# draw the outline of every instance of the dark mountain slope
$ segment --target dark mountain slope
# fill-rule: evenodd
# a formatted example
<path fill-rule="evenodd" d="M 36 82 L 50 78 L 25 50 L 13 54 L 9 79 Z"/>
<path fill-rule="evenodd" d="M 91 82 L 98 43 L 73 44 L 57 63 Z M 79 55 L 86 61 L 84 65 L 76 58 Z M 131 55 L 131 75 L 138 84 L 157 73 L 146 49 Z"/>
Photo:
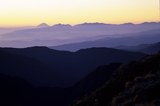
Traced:
<path fill-rule="evenodd" d="M 94 70 L 94 71 L 89 74 L 84 78 L 77 83 L 72 87 L 72 91 L 74 95 L 71 96 L 75 97 L 75 99 L 85 95 L 89 94 L 93 91 L 101 86 L 107 81 L 111 78 L 112 74 L 113 73 L 114 73 L 117 68 L 122 64 L 120 63 L 112 63 L 112 64 L 101 66 L 100 66 Z"/>
<path fill-rule="evenodd" d="M 30 57 L 25 57 L 27 56 L 20 55 L 9 53 L 5 51 L 1 51 L 0 49 L 0 68 L 1 66 L 0 73 L 1 73 L 9 75 L 12 75 L 21 77 L 25 79 L 31 83 L 37 86 L 46 85 L 46 86 L 49 85 L 51 86 L 51 82 L 53 85 L 56 84 L 55 81 L 56 79 L 57 81 L 58 77 L 56 77 L 56 75 L 55 71 L 49 68 L 48 67 L 48 66 L 41 62 L 37 60 Z"/>
<path fill-rule="evenodd" d="M 77 102 L 74 106 L 134 106 L 138 105 L 145 106 L 159 106 L 160 95 L 159 91 L 160 87 L 160 76 L 159 78 L 160 72 L 160 54 L 156 54 L 158 55 L 149 56 L 139 61 L 132 62 L 128 64 L 122 66 L 117 70 L 112 79 L 108 82 L 100 89 L 92 93 L 93 94 Z"/>
<path fill-rule="evenodd" d="M 67 86 L 72 85 L 84 77 L 97 67 L 101 65 L 104 65 L 109 64 L 115 62 L 129 62 L 129 61 L 138 59 L 144 56 L 144 54 L 135 52 L 129 52 L 121 50 L 114 49 L 108 48 L 92 48 L 88 49 L 80 50 L 76 52 L 59 51 L 50 49 L 46 47 L 33 47 L 29 48 L 20 49 L 10 48 L 1 48 L 0 50 L 2 51 L 6 51 L 13 54 L 27 56 L 25 57 L 33 58 L 45 64 L 49 68 L 53 70 L 51 72 L 46 70 L 44 74 L 52 76 L 54 72 L 54 76 L 56 76 L 57 80 L 56 79 L 54 84 L 53 82 L 47 82 L 50 83 L 53 87 L 55 83 L 57 86 Z M 15 65 L 15 67 L 19 67 L 19 65 Z M 48 77 L 48 79 L 53 79 L 49 77 Z M 15 60 L 13 61 L 16 61 L 16 57 Z M 7 65 L 7 64 L 8 63 L 4 64 Z M 24 72 L 26 71 L 24 70 L 23 70 Z"/>
<path fill-rule="evenodd" d="M 120 65 L 120 63 L 112 63 L 112 64 L 104 66 L 101 66 L 94 70 L 93 71 L 93 72 L 88 75 L 83 79 L 77 83 L 73 86 L 68 88 L 40 88 L 36 90 L 36 98 L 39 98 L 36 100 L 40 101 L 40 105 L 46 105 L 46 102 L 48 105 L 46 106 L 53 106 L 51 105 L 60 106 L 68 106 L 75 101 L 82 97 L 82 96 L 90 94 L 93 91 L 98 88 L 102 85 L 107 81 L 109 80 L 112 75 L 112 74 Z"/>
<path fill-rule="evenodd" d="M 22 79 L 18 77 L 13 77 L 5 75 L 0 74 L 0 99 L 1 97 L 0 104 L 2 106 L 29 106 L 29 103 L 31 103 L 31 94 L 33 87 L 29 83 Z"/>
<path fill-rule="evenodd" d="M 102 85 L 108 80 L 109 80 L 112 74 L 120 65 L 120 63 L 114 63 L 109 65 L 103 66 L 101 66 L 96 69 L 82 80 L 80 81 L 72 87 L 66 88 L 56 88 L 48 87 L 42 86 L 44 87 L 38 87 L 38 88 L 31 85 L 21 78 L 8 76 L 4 75 L 0 75 L 0 82 L 1 86 L 0 91 L 5 95 L 0 95 L 1 98 L 3 98 L 3 102 L 0 102 L 1 106 L 3 103 L 3 106 L 8 105 L 6 106 L 13 104 L 11 105 L 24 106 L 49 106 L 67 106 L 73 102 L 74 101 L 87 94 L 88 94 Z"/>

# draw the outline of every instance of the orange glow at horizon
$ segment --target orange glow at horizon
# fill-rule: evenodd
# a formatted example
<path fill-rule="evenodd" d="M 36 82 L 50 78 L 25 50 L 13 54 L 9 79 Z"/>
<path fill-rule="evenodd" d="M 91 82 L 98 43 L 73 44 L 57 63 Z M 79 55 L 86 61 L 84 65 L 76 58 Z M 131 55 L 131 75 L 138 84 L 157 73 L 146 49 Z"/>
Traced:
<path fill-rule="evenodd" d="M 72 25 L 85 22 L 94 22 L 113 23 L 115 24 L 131 22 L 135 23 L 148 22 L 153 22 L 151 21 L 157 22 L 159 21 L 158 0 L 0 0 L 0 26 L 33 26 L 39 24 L 43 22 L 47 23 L 50 25 L 56 24 L 57 23 L 72 24 Z"/>

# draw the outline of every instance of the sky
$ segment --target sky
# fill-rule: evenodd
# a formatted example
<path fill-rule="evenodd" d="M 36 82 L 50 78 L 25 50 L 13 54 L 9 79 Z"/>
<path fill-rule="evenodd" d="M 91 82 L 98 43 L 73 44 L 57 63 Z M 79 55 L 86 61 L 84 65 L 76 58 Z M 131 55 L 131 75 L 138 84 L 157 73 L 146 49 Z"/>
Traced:
<path fill-rule="evenodd" d="M 159 17 L 158 0 L 0 0 L 0 27 L 5 26 L 3 27 L 12 26 L 32 26 L 37 25 L 44 22 L 50 25 L 57 24 L 57 23 L 70 24 L 74 25 L 75 24 L 86 22 L 94 22 L 111 23 L 115 24 L 132 22 L 133 23 L 149 22 L 158 21 Z"/>

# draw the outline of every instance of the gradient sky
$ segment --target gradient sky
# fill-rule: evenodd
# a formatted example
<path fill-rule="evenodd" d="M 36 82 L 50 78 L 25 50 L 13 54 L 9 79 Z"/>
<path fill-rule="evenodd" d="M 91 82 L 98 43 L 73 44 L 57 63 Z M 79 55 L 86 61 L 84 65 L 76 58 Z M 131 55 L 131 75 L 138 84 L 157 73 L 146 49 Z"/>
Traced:
<path fill-rule="evenodd" d="M 86 22 L 94 22 L 115 23 L 124 23 L 129 22 L 138 23 L 146 21 L 158 21 L 158 0 L 0 0 L 0 26 L 27 26 L 41 24 L 39 23 L 45 22 L 51 25 L 54 24 L 59 23 L 70 24 L 74 24 Z"/>

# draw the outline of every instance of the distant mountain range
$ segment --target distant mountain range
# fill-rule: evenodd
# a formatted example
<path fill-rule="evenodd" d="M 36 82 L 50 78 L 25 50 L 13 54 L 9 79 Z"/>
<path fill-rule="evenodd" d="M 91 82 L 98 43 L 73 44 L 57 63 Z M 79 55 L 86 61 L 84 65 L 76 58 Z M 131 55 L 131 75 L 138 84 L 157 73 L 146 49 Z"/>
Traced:
<path fill-rule="evenodd" d="M 73 25 L 65 24 L 58 24 L 51 26 L 50 26 L 45 23 L 43 23 L 39 25 L 36 27 L 28 29 L 15 31 L 9 33 L 3 34 L 1 34 L 0 45 L 2 47 L 20 47 L 39 46 L 53 46 L 71 43 L 87 41 L 91 41 L 103 38 L 110 38 L 130 36 L 135 36 L 132 34 L 128 34 L 131 33 L 136 33 L 144 31 L 159 29 L 160 27 L 160 23 L 152 22 L 150 23 L 134 24 L 130 23 L 120 24 L 115 24 L 95 23 L 85 23 L 72 26 Z"/>
<path fill-rule="evenodd" d="M 148 44 L 158 42 L 160 41 L 160 30 L 158 29 L 154 30 L 146 31 L 145 32 L 133 33 L 117 35 L 118 36 L 125 36 L 123 37 L 115 38 L 111 38 L 105 37 L 101 39 L 91 41 L 87 41 L 78 43 L 74 43 L 62 45 L 58 46 L 50 47 L 51 48 L 59 50 L 65 50 L 74 51 L 85 48 L 96 47 L 110 47 L 115 48 L 121 45 L 128 46 L 133 46 L 143 44 Z"/>
<path fill-rule="evenodd" d="M 5 74 L 14 75 L 27 79 L 35 85 L 39 86 L 43 85 L 47 86 L 59 86 L 61 87 L 73 85 L 75 83 L 80 80 L 88 74 L 94 69 L 99 66 L 109 64 L 115 62 L 123 62 L 123 63 L 138 59 L 144 56 L 145 56 L 145 54 L 136 52 L 131 52 L 120 50 L 108 48 L 92 48 L 80 50 L 76 52 L 59 51 L 50 49 L 46 47 L 32 47 L 30 48 L 19 49 L 13 48 L 0 48 L 1 54 L 1 60 L 2 70 L 0 72 Z"/>

